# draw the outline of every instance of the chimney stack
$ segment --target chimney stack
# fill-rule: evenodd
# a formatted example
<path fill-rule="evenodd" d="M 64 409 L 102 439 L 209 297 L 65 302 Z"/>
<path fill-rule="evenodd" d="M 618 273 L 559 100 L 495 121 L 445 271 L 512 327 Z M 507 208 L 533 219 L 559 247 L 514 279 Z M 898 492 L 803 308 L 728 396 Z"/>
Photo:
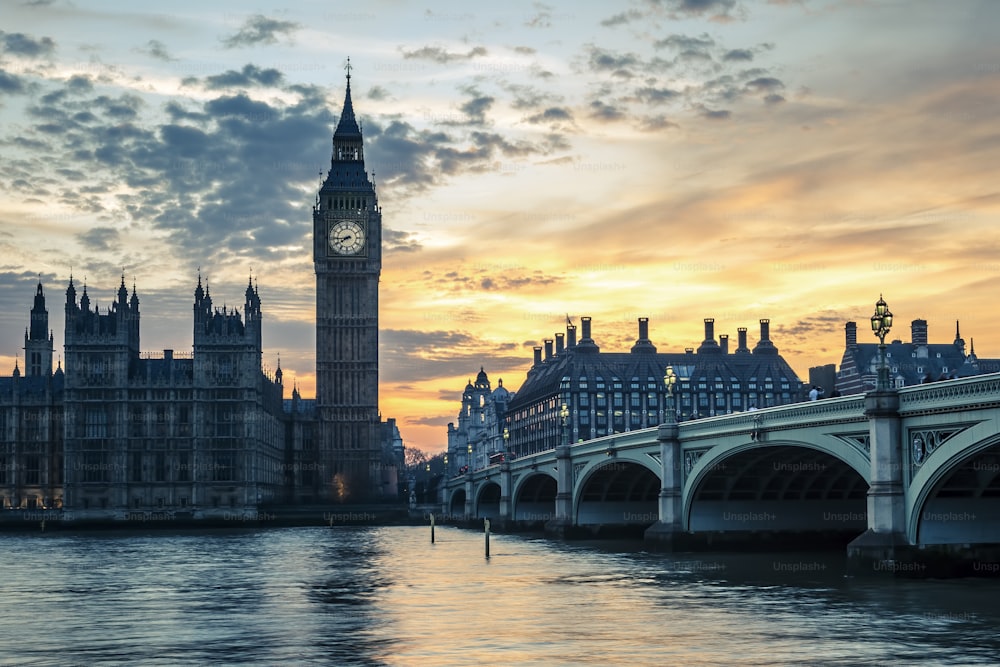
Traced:
<path fill-rule="evenodd" d="M 582 328 L 580 340 L 576 347 L 579 352 L 599 352 L 599 348 L 596 344 L 591 336 L 591 317 L 587 316 L 581 318 L 581 324 Z"/>
<path fill-rule="evenodd" d="M 544 358 L 546 362 L 551 359 L 553 352 L 553 339 L 543 339 L 545 354 Z"/>
<path fill-rule="evenodd" d="M 642 317 L 638 319 L 638 339 L 631 349 L 631 353 L 644 352 L 656 353 L 656 348 L 649 339 L 648 330 L 648 318 Z"/>
<path fill-rule="evenodd" d="M 737 329 L 738 337 L 738 344 L 736 352 L 749 352 L 747 341 L 747 331 L 748 331 L 746 327 L 740 327 Z"/>
<path fill-rule="evenodd" d="M 557 355 L 564 350 L 564 342 L 565 334 L 561 333 L 555 333 L 555 352 Z"/>
<path fill-rule="evenodd" d="M 533 347 L 534 358 L 533 365 L 536 366 L 540 366 L 542 363 L 542 347 L 538 346 Z"/>
<path fill-rule="evenodd" d="M 769 319 L 763 318 L 759 320 L 760 326 L 760 339 L 753 350 L 754 354 L 764 353 L 767 354 L 777 354 L 778 350 L 773 344 L 769 336 Z"/>
<path fill-rule="evenodd" d="M 704 321 L 705 335 L 705 339 L 699 347 L 698 352 L 699 354 L 706 353 L 717 353 L 721 352 L 719 345 L 715 340 L 714 335 L 714 318 L 705 318 Z"/>
<path fill-rule="evenodd" d="M 721 334 L 719 338 L 719 343 L 723 354 L 729 354 L 729 336 L 725 334 Z"/>
<path fill-rule="evenodd" d="M 567 324 L 566 331 L 567 347 L 574 347 L 576 344 L 576 333 L 577 327 L 572 324 Z"/>
<path fill-rule="evenodd" d="M 911 337 L 913 345 L 922 345 L 926 346 L 928 343 L 928 324 L 926 320 L 920 319 L 912 320 L 911 327 Z"/>
<path fill-rule="evenodd" d="M 846 348 L 853 348 L 857 346 L 857 327 L 856 322 L 852 321 L 845 322 L 845 330 Z"/>

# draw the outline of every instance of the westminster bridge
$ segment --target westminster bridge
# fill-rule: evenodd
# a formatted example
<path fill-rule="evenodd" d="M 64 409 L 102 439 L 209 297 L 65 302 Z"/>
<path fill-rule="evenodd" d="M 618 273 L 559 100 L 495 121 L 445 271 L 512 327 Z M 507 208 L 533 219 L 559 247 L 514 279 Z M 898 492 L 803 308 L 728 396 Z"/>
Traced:
<path fill-rule="evenodd" d="M 700 419 L 612 435 L 561 447 L 466 473 L 448 480 L 441 494 L 444 514 L 469 521 L 487 518 L 509 527 L 542 526 L 553 536 L 612 534 L 615 530 L 644 531 L 645 539 L 675 549 L 736 543 L 762 537 L 807 543 L 833 536 L 849 539 L 848 554 L 854 562 L 899 566 L 916 558 L 969 558 L 972 552 L 1000 560 L 1000 374 L 991 374 Z"/>

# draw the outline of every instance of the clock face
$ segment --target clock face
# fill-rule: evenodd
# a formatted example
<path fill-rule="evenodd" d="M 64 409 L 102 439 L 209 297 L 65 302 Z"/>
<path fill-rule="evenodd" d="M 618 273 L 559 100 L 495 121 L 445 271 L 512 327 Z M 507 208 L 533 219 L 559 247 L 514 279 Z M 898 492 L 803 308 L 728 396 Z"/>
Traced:
<path fill-rule="evenodd" d="M 356 222 L 349 220 L 331 220 L 329 230 L 329 246 L 332 252 L 342 255 L 355 255 L 361 253 L 365 244 L 365 233 L 363 227 Z"/>

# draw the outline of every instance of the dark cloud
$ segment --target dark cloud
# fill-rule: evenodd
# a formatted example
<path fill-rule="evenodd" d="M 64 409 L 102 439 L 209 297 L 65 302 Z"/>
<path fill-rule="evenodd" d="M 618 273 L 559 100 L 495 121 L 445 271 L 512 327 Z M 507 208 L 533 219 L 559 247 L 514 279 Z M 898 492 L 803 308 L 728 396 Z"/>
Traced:
<path fill-rule="evenodd" d="M 262 69 L 252 64 L 246 64 L 241 71 L 230 70 L 218 75 L 212 75 L 205 78 L 203 84 L 206 89 L 213 90 L 242 87 L 251 87 L 255 86 L 270 87 L 280 86 L 284 80 L 282 73 L 276 69 L 270 68 Z M 185 82 L 190 81 L 186 78 Z"/>
<path fill-rule="evenodd" d="M 486 125 L 485 113 L 491 108 L 496 99 L 491 96 L 478 94 L 478 91 L 473 90 L 471 91 L 475 96 L 460 107 L 461 111 L 467 115 L 466 123 L 476 125 Z"/>
<path fill-rule="evenodd" d="M 102 252 L 113 250 L 117 245 L 119 238 L 119 233 L 115 228 L 101 227 L 96 227 L 78 235 L 77 238 L 90 250 Z"/>
<path fill-rule="evenodd" d="M 382 235 L 382 244 L 383 248 L 386 253 L 399 252 L 412 252 L 419 251 L 422 247 L 419 242 L 413 239 L 410 233 L 407 232 L 397 231 L 383 226 Z"/>
<path fill-rule="evenodd" d="M 590 103 L 590 116 L 601 121 L 617 121 L 626 117 L 624 111 L 599 100 L 595 100 Z"/>
<path fill-rule="evenodd" d="M 142 47 L 135 49 L 138 51 L 156 59 L 168 62 L 176 60 L 168 52 L 165 44 L 159 40 L 151 39 Z"/>
<path fill-rule="evenodd" d="M 728 51 L 724 54 L 722 59 L 727 62 L 742 61 L 752 61 L 754 57 L 753 52 L 747 49 L 733 49 Z"/>
<path fill-rule="evenodd" d="M 535 109 L 546 105 L 550 106 L 563 101 L 562 96 L 553 93 L 547 89 L 540 89 L 532 86 L 508 83 L 505 82 L 500 84 L 504 90 L 512 94 L 515 98 L 510 103 L 513 108 L 518 109 Z"/>
<path fill-rule="evenodd" d="M 430 187 L 444 184 L 451 177 L 465 172 L 482 173 L 498 169 L 498 160 L 504 158 L 522 158 L 534 155 L 548 155 L 554 152 L 567 150 L 568 146 L 562 136 L 551 134 L 540 142 L 517 141 L 491 132 L 473 130 L 465 137 L 437 130 L 419 130 L 404 121 L 393 119 L 383 126 L 378 120 L 366 123 L 366 142 L 370 142 L 371 167 L 378 174 L 381 188 L 392 187 L 400 197 L 416 194 Z M 449 128 L 461 128 L 465 123 L 456 123 Z"/>
<path fill-rule="evenodd" d="M 93 90 L 93 85 L 89 77 L 82 75 L 74 75 L 67 80 L 63 89 L 69 93 L 80 95 L 88 93 Z"/>
<path fill-rule="evenodd" d="M 669 129 L 679 128 L 679 125 L 662 115 L 640 118 L 640 130 L 648 132 L 654 132 Z"/>
<path fill-rule="evenodd" d="M 778 79 L 771 77 L 759 77 L 750 81 L 745 84 L 748 89 L 754 92 L 772 92 L 784 89 L 785 85 Z"/>
<path fill-rule="evenodd" d="M 678 98 L 682 97 L 681 93 L 668 88 L 645 87 L 636 90 L 636 97 L 642 102 L 654 105 L 661 104 L 676 100 Z"/>
<path fill-rule="evenodd" d="M 699 108 L 699 115 L 704 118 L 711 120 L 727 120 L 731 118 L 732 114 L 730 110 L 720 110 L 710 109 L 703 106 Z"/>
<path fill-rule="evenodd" d="M 391 96 L 389 92 L 384 88 L 376 85 L 370 88 L 367 93 L 367 98 L 376 101 L 383 101 L 389 99 Z"/>
<path fill-rule="evenodd" d="M 35 58 L 52 54 L 55 49 L 55 43 L 50 37 L 44 37 L 37 39 L 23 33 L 6 33 L 0 30 L 0 50 L 6 53 L 21 56 Z"/>
<path fill-rule="evenodd" d="M 698 100 L 696 104 L 703 104 L 707 101 L 711 103 L 734 103 L 746 95 L 748 89 L 739 84 L 738 79 L 732 75 L 726 74 L 707 81 L 691 95 Z"/>
<path fill-rule="evenodd" d="M 298 22 L 286 21 L 270 18 L 260 14 L 256 14 L 248 18 L 237 32 L 221 40 L 225 48 L 233 48 L 263 44 L 276 44 L 279 36 L 287 36 L 302 27 Z"/>
<path fill-rule="evenodd" d="M 642 19 L 645 15 L 640 11 L 634 9 L 621 12 L 601 21 L 600 24 L 606 27 L 613 27 L 626 24 L 635 21 Z"/>
<path fill-rule="evenodd" d="M 454 270 L 438 276 L 426 270 L 424 279 L 435 289 L 444 289 L 450 292 L 457 293 L 468 291 L 513 291 L 530 286 L 546 286 L 561 283 L 564 279 L 558 276 L 548 275 L 539 270 L 530 271 L 521 267 L 505 267 L 501 269 L 487 263 L 473 265 L 472 271 Z"/>
<path fill-rule="evenodd" d="M 517 53 L 527 55 L 531 55 L 536 54 L 537 50 L 531 47 L 523 46 L 515 46 L 513 50 Z"/>
<path fill-rule="evenodd" d="M 464 54 L 449 52 L 440 47 L 434 47 L 427 46 L 412 51 L 408 51 L 401 49 L 404 59 L 418 59 L 429 60 L 443 64 L 445 64 L 456 61 L 470 60 L 474 58 L 488 55 L 487 49 L 481 46 L 474 47 Z"/>
<path fill-rule="evenodd" d="M 497 275 L 484 277 L 480 279 L 479 286 L 482 290 L 507 292 L 530 286 L 542 286 L 555 284 L 561 282 L 560 278 L 545 275 L 540 271 L 536 271 L 531 274 L 517 276 L 507 275 Z"/>
<path fill-rule="evenodd" d="M 100 96 L 91 103 L 102 110 L 105 115 L 112 119 L 120 121 L 135 119 L 144 103 L 138 96 L 129 94 L 123 94 L 116 98 L 105 95 Z"/>
<path fill-rule="evenodd" d="M 773 105 L 782 103 L 786 101 L 784 97 L 779 94 L 773 93 L 767 95 L 763 98 L 764 102 L 769 105 Z"/>
<path fill-rule="evenodd" d="M 673 16 L 680 17 L 702 16 L 706 14 L 711 14 L 713 18 L 723 18 L 731 16 L 731 12 L 738 6 L 736 0 L 652 0 L 654 4 L 660 6 Z"/>
<path fill-rule="evenodd" d="M 678 34 L 671 35 L 654 43 L 654 48 L 668 48 L 680 51 L 697 51 L 706 52 L 711 48 L 715 46 L 715 41 L 708 35 L 703 33 L 700 37 L 694 37 Z"/>
<path fill-rule="evenodd" d="M 193 112 L 183 108 L 180 104 L 172 100 L 165 105 L 164 108 L 170 117 L 172 121 L 176 122 L 180 120 L 189 120 L 199 122 L 206 122 L 209 118 L 208 114 L 197 112 Z"/>
<path fill-rule="evenodd" d="M 522 356 L 509 356 L 510 346 L 480 339 L 461 329 L 462 313 L 454 313 L 455 328 L 447 330 L 425 331 L 385 329 L 379 331 L 382 376 L 385 381 L 396 383 L 403 382 L 413 383 L 436 379 L 467 375 L 470 368 L 478 369 L 487 359 L 492 368 L 515 368 L 523 365 L 525 360 Z M 445 317 L 447 313 L 438 313 L 437 317 Z M 456 393 L 460 394 L 461 386 Z"/>
<path fill-rule="evenodd" d="M 635 53 L 616 54 L 604 49 L 597 47 L 590 47 L 588 63 L 590 67 L 593 71 L 604 72 L 615 72 L 613 73 L 627 72 L 641 64 L 641 59 Z"/>
<path fill-rule="evenodd" d="M 525 119 L 527 122 L 535 124 L 542 123 L 573 122 L 573 117 L 570 109 L 559 107 L 549 107 L 542 112 L 529 117 Z"/>
<path fill-rule="evenodd" d="M 8 73 L 0 68 L 0 92 L 8 94 L 21 94 L 27 92 L 29 86 L 24 78 Z"/>

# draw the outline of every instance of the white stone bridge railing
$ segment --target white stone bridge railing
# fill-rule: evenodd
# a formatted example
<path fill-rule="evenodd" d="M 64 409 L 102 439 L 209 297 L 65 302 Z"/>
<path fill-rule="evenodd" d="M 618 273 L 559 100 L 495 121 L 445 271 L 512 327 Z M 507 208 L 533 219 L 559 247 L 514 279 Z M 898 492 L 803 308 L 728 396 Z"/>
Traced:
<path fill-rule="evenodd" d="M 940 381 L 899 389 L 900 407 L 900 414 L 906 416 L 942 413 L 965 409 L 982 409 L 1000 407 L 1000 373 L 989 374 L 954 380 Z"/>
<path fill-rule="evenodd" d="M 804 402 L 752 411 L 699 419 L 679 424 L 679 439 L 685 444 L 727 436 L 743 431 L 747 432 L 761 428 L 773 431 L 812 425 L 819 423 L 828 424 L 864 421 L 864 395 L 855 395 Z"/>

